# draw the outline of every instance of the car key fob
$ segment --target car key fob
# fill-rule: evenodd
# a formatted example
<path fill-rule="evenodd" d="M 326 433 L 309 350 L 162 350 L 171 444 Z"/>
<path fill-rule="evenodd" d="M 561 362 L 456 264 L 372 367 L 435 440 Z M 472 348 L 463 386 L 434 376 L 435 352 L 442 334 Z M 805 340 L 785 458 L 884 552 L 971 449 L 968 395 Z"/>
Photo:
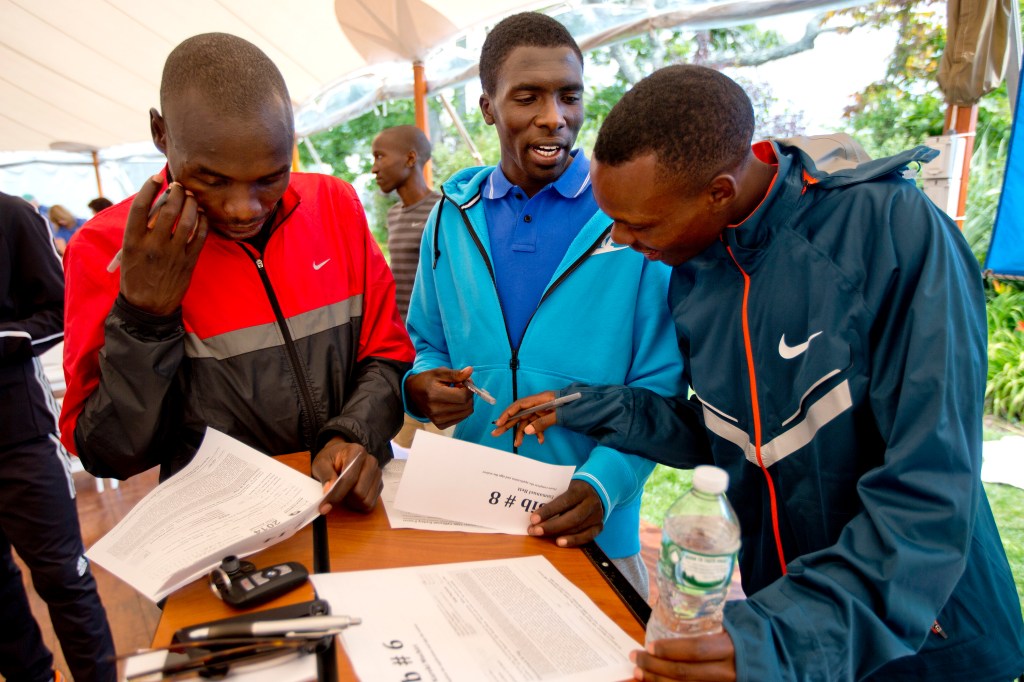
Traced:
<path fill-rule="evenodd" d="M 286 562 L 262 568 L 256 568 L 251 562 L 239 560 L 235 555 L 224 557 L 219 567 L 210 572 L 210 585 L 213 592 L 226 603 L 239 608 L 245 608 L 260 604 L 300 586 L 308 580 L 308 572 L 302 564 L 295 562 Z"/>

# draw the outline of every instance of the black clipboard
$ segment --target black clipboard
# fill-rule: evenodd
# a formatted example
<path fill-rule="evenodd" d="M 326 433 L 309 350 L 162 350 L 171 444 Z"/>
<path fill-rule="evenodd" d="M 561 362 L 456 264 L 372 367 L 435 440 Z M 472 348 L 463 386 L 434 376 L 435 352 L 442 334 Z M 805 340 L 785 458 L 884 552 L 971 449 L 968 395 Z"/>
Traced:
<path fill-rule="evenodd" d="M 594 541 L 581 546 L 583 552 L 598 570 L 606 581 L 616 593 L 640 625 L 646 628 L 652 610 L 645 600 Z"/>

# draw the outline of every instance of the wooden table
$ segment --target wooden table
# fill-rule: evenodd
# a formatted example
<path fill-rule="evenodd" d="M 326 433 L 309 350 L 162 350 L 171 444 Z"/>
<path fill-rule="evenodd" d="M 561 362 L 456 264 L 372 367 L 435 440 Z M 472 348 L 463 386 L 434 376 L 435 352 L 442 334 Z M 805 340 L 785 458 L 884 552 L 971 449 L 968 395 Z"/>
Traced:
<path fill-rule="evenodd" d="M 558 548 L 550 540 L 524 536 L 429 531 L 409 529 L 391 529 L 381 503 L 369 515 L 336 508 L 326 517 L 331 570 L 337 572 L 543 555 L 568 579 L 587 594 L 596 605 L 637 642 L 644 642 L 644 628 L 592 560 L 582 550 Z M 238 611 L 217 600 L 203 578 L 179 590 L 168 598 L 154 640 L 155 647 L 168 644 L 177 629 L 200 622 L 237 615 Z M 313 567 L 313 533 L 310 525 L 292 537 L 249 558 L 259 567 L 286 561 L 299 561 L 309 568 Z M 312 585 L 307 585 L 262 606 L 259 610 L 314 599 Z M 340 681 L 357 679 L 348 660 L 339 647 L 338 669 Z M 295 468 L 308 472 L 308 455 L 289 455 L 279 458 Z"/>

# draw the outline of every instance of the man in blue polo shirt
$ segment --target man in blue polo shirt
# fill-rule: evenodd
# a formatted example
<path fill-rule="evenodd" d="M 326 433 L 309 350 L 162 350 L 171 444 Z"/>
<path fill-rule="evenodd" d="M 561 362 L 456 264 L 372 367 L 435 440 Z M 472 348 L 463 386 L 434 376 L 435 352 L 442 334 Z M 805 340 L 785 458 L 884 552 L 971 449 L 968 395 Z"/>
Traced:
<path fill-rule="evenodd" d="M 492 438 L 492 420 L 516 397 L 576 381 L 618 380 L 668 396 L 681 389 L 681 365 L 665 301 L 669 269 L 610 241 L 611 220 L 598 210 L 591 191 L 588 158 L 573 146 L 583 120 L 583 61 L 579 47 L 562 24 L 544 14 L 522 13 L 503 20 L 488 35 L 480 55 L 481 109 L 486 122 L 495 126 L 501 145 L 500 166 L 462 170 L 441 187 L 444 197 L 428 219 L 406 325 L 417 349 L 416 362 L 403 383 L 407 412 L 443 429 L 456 424 L 455 436 L 544 461 L 577 467 L 569 490 L 531 515 L 530 535 L 551 537 L 560 546 L 576 546 L 594 540 L 644 596 L 647 592 L 647 574 L 639 557 L 639 510 L 643 486 L 653 466 L 645 459 L 602 446 L 589 438 L 557 427 L 546 432 L 546 448 L 533 441 L 515 449 L 511 433 Z M 464 383 L 470 378 L 498 401 L 493 406 L 474 396 Z"/>

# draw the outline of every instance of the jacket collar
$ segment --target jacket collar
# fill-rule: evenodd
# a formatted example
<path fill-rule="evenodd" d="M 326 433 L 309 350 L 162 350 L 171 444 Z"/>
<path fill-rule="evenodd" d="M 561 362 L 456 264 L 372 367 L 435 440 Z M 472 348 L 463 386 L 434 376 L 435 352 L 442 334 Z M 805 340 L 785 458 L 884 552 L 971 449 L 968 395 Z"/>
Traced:
<path fill-rule="evenodd" d="M 574 149 L 570 154 L 573 160 L 556 180 L 541 190 L 544 191 L 549 187 L 566 198 L 571 199 L 581 195 L 590 185 L 589 161 L 584 153 L 578 149 Z M 482 190 L 485 199 L 498 199 L 503 197 L 515 186 L 508 180 L 499 164 L 489 176 Z"/>
<path fill-rule="evenodd" d="M 467 207 L 483 196 L 494 198 L 502 196 L 513 186 L 501 172 L 500 166 L 469 167 L 457 172 L 446 182 L 442 184 L 442 191 L 445 197 L 460 206 Z M 590 162 L 581 150 L 573 150 L 574 160 L 557 180 L 549 186 L 566 198 L 572 198 L 586 192 L 590 186 Z M 489 185 L 493 182 L 493 190 Z"/>

